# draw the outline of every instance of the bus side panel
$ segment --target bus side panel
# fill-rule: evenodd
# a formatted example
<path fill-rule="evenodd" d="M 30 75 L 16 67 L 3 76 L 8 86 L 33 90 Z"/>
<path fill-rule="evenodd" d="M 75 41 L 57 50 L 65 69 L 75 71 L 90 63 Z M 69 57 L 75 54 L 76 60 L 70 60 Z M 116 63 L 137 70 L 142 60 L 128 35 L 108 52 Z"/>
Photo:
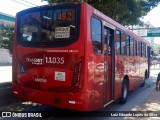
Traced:
<path fill-rule="evenodd" d="M 142 84 L 145 78 L 145 72 L 148 68 L 147 63 L 148 62 L 146 57 L 141 57 L 140 68 L 140 77 L 141 77 L 140 81 Z"/>
<path fill-rule="evenodd" d="M 90 40 L 90 35 L 91 37 L 90 31 L 90 17 L 92 12 L 86 4 L 82 4 L 83 9 L 81 10 L 84 10 L 84 18 L 80 20 L 83 21 L 81 25 L 85 26 L 84 27 L 84 32 L 82 32 L 85 40 L 85 48 L 84 52 L 85 56 L 85 64 L 86 72 L 84 72 L 86 75 L 85 81 L 86 91 L 88 94 L 88 98 L 85 99 L 89 100 L 87 102 L 87 106 L 89 111 L 92 110 L 93 110 L 94 106 L 94 95 L 92 89 L 93 89 L 93 85 L 94 73 L 93 75 L 94 69 L 94 59 L 93 55 L 89 56 L 91 53 L 92 55 L 92 42 Z M 87 24 L 88 22 L 89 24 Z"/>
<path fill-rule="evenodd" d="M 138 86 L 139 82 L 138 78 L 137 80 L 136 77 L 136 60 L 135 56 L 129 56 L 128 59 L 128 69 L 129 83 L 129 89 L 130 91 L 134 89 Z"/>
<path fill-rule="evenodd" d="M 117 99 L 121 96 L 122 84 L 125 76 L 128 75 L 129 85 L 129 91 L 135 88 L 136 84 L 137 84 L 136 82 L 135 73 L 135 69 L 136 69 L 134 61 L 134 57 L 122 56 L 116 56 L 115 59 L 115 97 L 114 95 L 115 99 Z"/>
<path fill-rule="evenodd" d="M 144 76 L 144 68 L 145 70 L 144 62 L 144 58 L 142 56 L 140 59 L 140 82 L 143 82 Z"/>
<path fill-rule="evenodd" d="M 87 22 L 85 23 L 90 23 L 86 25 L 87 27 L 87 32 L 86 48 L 85 52 L 87 59 L 88 63 L 87 68 L 88 66 L 88 76 L 87 89 L 89 100 L 89 109 L 93 110 L 97 110 L 103 108 L 104 92 L 104 58 L 103 54 L 99 55 L 96 55 L 94 52 L 92 44 L 91 33 L 91 20 L 93 9 L 91 6 L 87 6 Z"/>
<path fill-rule="evenodd" d="M 104 92 L 105 92 L 104 89 L 104 56 L 96 56 L 94 60 L 94 104 L 96 109 L 102 108 L 100 107 L 103 106 Z M 107 91 L 108 94 L 110 91 Z"/>
<path fill-rule="evenodd" d="M 124 62 L 123 57 L 119 56 L 116 55 L 115 58 L 115 87 L 114 92 L 115 90 L 114 94 L 114 98 L 117 99 L 121 96 L 122 83 L 123 79 L 124 71 L 124 65 L 123 60 Z"/>
<path fill-rule="evenodd" d="M 82 86 L 83 88 L 81 92 L 83 92 L 87 94 L 86 98 L 82 98 L 86 100 L 86 107 L 87 111 L 89 111 L 93 110 L 93 104 L 94 98 L 92 92 L 93 87 L 92 84 L 93 82 L 89 79 L 93 77 L 89 75 L 91 74 L 88 74 L 89 70 L 87 69 L 92 69 L 93 71 L 92 60 L 91 62 L 89 61 L 94 59 L 92 58 L 88 59 L 88 54 L 89 54 L 91 49 L 87 49 L 90 48 L 91 42 L 89 45 L 88 42 L 88 37 L 90 37 L 90 33 L 89 35 L 90 29 L 90 24 L 87 23 L 90 23 L 90 15 L 89 17 L 87 13 L 91 13 L 92 12 L 87 10 L 89 10 L 87 4 L 83 3 L 81 5 L 81 13 L 80 28 L 81 28 L 80 32 L 80 36 L 84 43 L 83 46 L 84 44 L 84 69 L 82 70 L 84 75 L 83 74 Z"/>
<path fill-rule="evenodd" d="M 137 82 L 140 81 L 141 77 L 140 79 L 140 58 L 141 60 L 140 56 L 136 56 L 135 59 L 136 72 L 136 78 Z"/>

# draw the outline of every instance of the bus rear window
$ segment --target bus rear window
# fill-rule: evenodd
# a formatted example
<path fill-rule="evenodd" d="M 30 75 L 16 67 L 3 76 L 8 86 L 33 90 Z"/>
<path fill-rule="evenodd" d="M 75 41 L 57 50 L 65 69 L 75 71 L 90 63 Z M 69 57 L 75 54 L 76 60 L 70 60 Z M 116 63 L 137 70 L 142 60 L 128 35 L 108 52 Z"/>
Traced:
<path fill-rule="evenodd" d="M 69 41 L 75 39 L 75 38 L 77 34 L 77 27 L 78 25 L 76 23 L 76 9 L 72 8 L 73 9 L 59 9 L 51 10 L 53 9 L 47 10 L 43 10 L 26 13 L 19 16 L 18 27 L 19 32 L 18 33 L 18 41 L 20 41 L 20 43 L 43 43 L 50 42 L 48 43 L 59 41 Z"/>

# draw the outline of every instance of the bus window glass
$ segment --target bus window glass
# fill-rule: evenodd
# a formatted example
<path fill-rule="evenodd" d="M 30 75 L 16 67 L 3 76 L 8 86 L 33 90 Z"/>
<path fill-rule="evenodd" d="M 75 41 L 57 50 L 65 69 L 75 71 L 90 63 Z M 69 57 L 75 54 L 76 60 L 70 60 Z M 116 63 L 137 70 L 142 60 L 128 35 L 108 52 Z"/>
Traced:
<path fill-rule="evenodd" d="M 127 53 L 125 54 L 130 55 L 130 46 L 129 48 L 130 44 L 130 36 L 127 36 L 126 39 L 126 49 L 127 47 L 126 51 Z"/>
<path fill-rule="evenodd" d="M 140 55 L 140 42 L 137 42 L 137 53 L 139 57 Z"/>
<path fill-rule="evenodd" d="M 132 36 L 130 39 L 130 56 L 134 56 L 134 40 Z"/>
<path fill-rule="evenodd" d="M 120 38 L 121 36 L 120 35 L 120 31 L 117 30 L 116 33 L 116 54 L 119 55 L 120 55 L 120 50 L 121 52 L 120 47 L 121 49 L 120 44 L 121 46 L 120 42 Z"/>
<path fill-rule="evenodd" d="M 147 48 L 146 44 L 144 44 L 145 46 L 144 50 L 145 48 L 145 57 L 147 57 Z"/>
<path fill-rule="evenodd" d="M 147 46 L 148 45 L 145 45 L 146 49 L 146 57 L 148 57 Z"/>
<path fill-rule="evenodd" d="M 111 49 L 112 51 L 112 45 L 113 33 L 111 32 L 114 32 L 110 30 L 109 32 L 108 39 L 108 46 L 109 46 L 108 50 L 108 54 L 111 54 L 112 53 Z"/>
<path fill-rule="evenodd" d="M 144 57 L 144 44 L 142 42 L 142 57 Z"/>
<path fill-rule="evenodd" d="M 140 42 L 140 55 L 142 58 L 142 49 L 143 51 L 142 46 L 142 42 Z"/>
<path fill-rule="evenodd" d="M 97 54 L 101 54 L 102 52 L 102 28 L 101 21 L 93 17 L 92 16 L 91 25 L 92 39 L 93 48 L 95 53 Z"/>
<path fill-rule="evenodd" d="M 105 46 L 108 46 L 108 31 L 105 27 L 104 30 L 104 43 L 105 41 L 104 54 L 108 53 L 107 52 L 107 47 Z"/>
<path fill-rule="evenodd" d="M 146 44 L 142 43 L 143 48 L 143 52 L 141 53 L 143 53 L 143 57 L 146 57 L 146 52 L 145 45 Z"/>
<path fill-rule="evenodd" d="M 76 28 L 75 13 L 75 9 L 58 9 L 54 10 L 50 10 L 33 12 L 26 14 L 21 15 L 19 21 L 20 32 L 19 33 L 20 40 L 23 42 L 51 42 L 63 40 L 67 40 L 74 39 L 76 34 Z"/>
<path fill-rule="evenodd" d="M 104 34 L 105 46 L 106 46 L 108 47 L 104 49 L 104 53 L 106 54 L 107 51 L 109 53 L 107 54 L 111 54 L 112 40 L 112 34 L 111 30 L 107 29 L 109 28 L 104 27 Z M 105 50 L 107 49 L 108 51 Z"/>
<path fill-rule="evenodd" d="M 137 41 L 135 39 L 135 55 L 138 56 L 137 49 L 138 45 L 137 47 Z"/>
<path fill-rule="evenodd" d="M 126 46 L 127 48 L 126 43 L 126 34 L 122 32 L 121 35 L 121 55 L 126 55 L 127 54 L 126 49 L 127 49 Z"/>

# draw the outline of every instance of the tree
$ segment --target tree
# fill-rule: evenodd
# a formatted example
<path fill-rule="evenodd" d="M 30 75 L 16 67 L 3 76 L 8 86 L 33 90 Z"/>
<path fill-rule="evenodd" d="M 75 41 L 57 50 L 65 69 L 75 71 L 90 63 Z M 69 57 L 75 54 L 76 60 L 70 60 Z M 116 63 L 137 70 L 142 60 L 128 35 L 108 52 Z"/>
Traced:
<path fill-rule="evenodd" d="M 0 41 L 2 41 L 2 43 L 1 43 L 3 48 L 8 49 L 10 54 L 12 55 L 12 46 L 14 34 L 14 26 L 8 26 L 10 25 L 6 26 L 4 24 L 0 24 L 0 30 L 1 32 L 0 37 Z"/>
<path fill-rule="evenodd" d="M 160 3 L 160 0 L 49 0 L 48 1 L 49 4 L 56 3 L 66 2 L 69 1 L 69 2 L 82 1 L 86 2 L 102 12 L 113 19 L 120 23 L 124 25 L 137 25 L 137 24 L 141 25 L 143 22 L 139 19 L 147 15 L 148 12 L 155 7 Z"/>

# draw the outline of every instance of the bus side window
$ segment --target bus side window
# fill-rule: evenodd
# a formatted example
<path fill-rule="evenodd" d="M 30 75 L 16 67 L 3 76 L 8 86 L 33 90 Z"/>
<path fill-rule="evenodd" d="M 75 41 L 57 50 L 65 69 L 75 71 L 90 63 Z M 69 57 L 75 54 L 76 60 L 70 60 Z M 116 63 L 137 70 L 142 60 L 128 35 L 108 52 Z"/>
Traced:
<path fill-rule="evenodd" d="M 140 55 L 142 58 L 142 42 L 140 42 Z"/>
<path fill-rule="evenodd" d="M 137 45 L 137 56 L 140 56 L 140 42 L 138 40 Z"/>
<path fill-rule="evenodd" d="M 104 54 L 107 54 L 108 46 L 108 38 L 107 40 L 108 35 L 108 31 L 105 27 L 104 29 L 104 43 L 105 41 L 104 48 Z"/>
<path fill-rule="evenodd" d="M 135 45 L 134 43 L 135 47 L 135 56 L 137 56 L 137 40 L 135 40 Z"/>
<path fill-rule="evenodd" d="M 120 31 L 116 30 L 116 54 L 119 55 L 121 54 L 121 48 L 120 50 L 121 46 L 120 41 L 121 40 L 120 36 L 121 38 L 120 34 L 122 33 Z"/>
<path fill-rule="evenodd" d="M 95 54 L 101 54 L 102 52 L 102 28 L 101 21 L 93 17 L 92 16 L 91 23 L 91 29 L 92 35 L 91 33 L 92 37 L 92 43 Z"/>
<path fill-rule="evenodd" d="M 126 55 L 127 53 L 126 39 L 126 34 L 123 32 L 121 32 L 121 55 Z"/>
<path fill-rule="evenodd" d="M 111 52 L 112 48 L 111 49 L 112 45 L 112 41 L 113 37 L 112 39 L 113 36 L 111 32 L 111 29 L 108 35 L 108 54 L 109 54 L 113 53 Z"/>
<path fill-rule="evenodd" d="M 147 45 L 145 44 L 146 53 L 146 57 L 148 57 L 148 51 L 147 53 L 148 48 L 147 50 Z"/>
<path fill-rule="evenodd" d="M 104 53 L 106 54 L 108 51 L 108 54 L 111 54 L 111 42 L 112 38 L 111 31 L 109 29 L 105 28 L 104 29 L 104 36 L 105 44 L 105 48 Z"/>
<path fill-rule="evenodd" d="M 127 35 L 126 40 L 126 55 L 129 56 L 130 54 L 130 36 Z"/>
<path fill-rule="evenodd" d="M 130 37 L 130 56 L 134 56 L 134 38 L 132 37 Z"/>
<path fill-rule="evenodd" d="M 146 45 L 147 44 L 143 43 L 143 57 L 146 57 Z"/>

